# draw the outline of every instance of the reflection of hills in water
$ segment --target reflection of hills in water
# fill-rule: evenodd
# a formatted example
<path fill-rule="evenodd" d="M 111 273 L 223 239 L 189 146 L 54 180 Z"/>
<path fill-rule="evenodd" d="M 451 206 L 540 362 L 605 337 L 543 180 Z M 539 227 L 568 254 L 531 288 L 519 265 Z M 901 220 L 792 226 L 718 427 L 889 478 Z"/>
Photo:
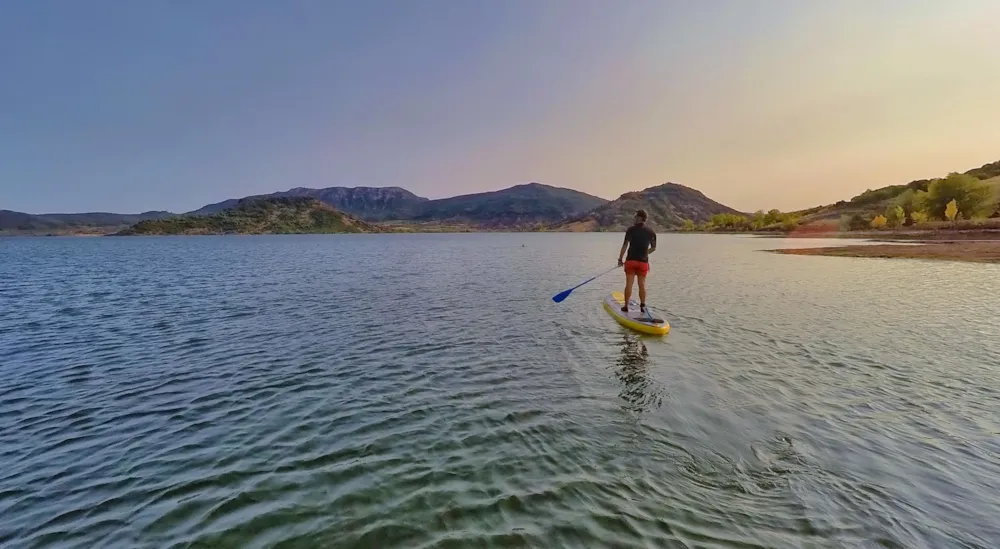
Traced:
<path fill-rule="evenodd" d="M 637 335 L 623 334 L 623 341 L 620 345 L 620 357 L 616 362 L 617 366 L 615 373 L 623 385 L 620 396 L 625 402 L 625 408 L 630 411 L 638 413 L 661 407 L 662 401 L 662 392 L 655 382 L 648 377 L 649 356 L 647 347 Z"/>

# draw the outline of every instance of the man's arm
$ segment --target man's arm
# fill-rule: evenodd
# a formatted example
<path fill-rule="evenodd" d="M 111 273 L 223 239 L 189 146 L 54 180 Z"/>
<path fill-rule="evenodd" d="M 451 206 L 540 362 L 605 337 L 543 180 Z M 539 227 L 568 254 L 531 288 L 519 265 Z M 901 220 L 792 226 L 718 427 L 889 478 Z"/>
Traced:
<path fill-rule="evenodd" d="M 656 235 L 657 234 L 653 233 L 651 235 L 650 246 L 648 250 L 647 254 L 652 254 L 656 249 Z"/>
<path fill-rule="evenodd" d="M 626 232 L 622 246 L 619 254 L 618 263 L 619 266 L 623 265 L 623 258 L 626 252 L 629 242 L 630 233 Z"/>

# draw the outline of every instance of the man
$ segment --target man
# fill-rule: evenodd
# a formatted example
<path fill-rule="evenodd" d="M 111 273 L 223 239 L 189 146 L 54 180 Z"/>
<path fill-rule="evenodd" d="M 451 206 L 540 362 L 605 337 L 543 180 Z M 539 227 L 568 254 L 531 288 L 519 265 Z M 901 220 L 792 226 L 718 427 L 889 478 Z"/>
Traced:
<path fill-rule="evenodd" d="M 626 284 L 622 312 L 628 312 L 628 306 L 630 301 L 633 282 L 637 277 L 638 281 L 640 303 L 640 310 L 646 313 L 646 298 L 645 279 L 649 271 L 648 255 L 656 250 L 656 233 L 644 225 L 648 217 L 645 211 L 640 209 L 636 212 L 633 225 L 626 231 L 623 244 L 618 259 L 618 266 L 624 265 L 626 276 Z M 624 264 L 623 259 L 627 250 L 628 254 Z"/>

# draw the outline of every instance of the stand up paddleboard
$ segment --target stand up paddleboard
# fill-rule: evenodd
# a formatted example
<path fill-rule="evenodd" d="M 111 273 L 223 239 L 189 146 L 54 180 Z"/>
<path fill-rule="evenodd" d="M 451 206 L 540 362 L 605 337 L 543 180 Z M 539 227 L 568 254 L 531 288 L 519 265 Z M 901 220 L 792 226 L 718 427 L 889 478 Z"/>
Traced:
<path fill-rule="evenodd" d="M 656 335 L 664 335 L 669 332 L 670 326 L 659 312 L 647 306 L 647 312 L 641 312 L 638 302 L 631 301 L 628 313 L 621 311 L 624 301 L 624 295 L 620 292 L 614 292 L 605 298 L 603 305 L 604 309 L 621 325 L 641 333 Z"/>

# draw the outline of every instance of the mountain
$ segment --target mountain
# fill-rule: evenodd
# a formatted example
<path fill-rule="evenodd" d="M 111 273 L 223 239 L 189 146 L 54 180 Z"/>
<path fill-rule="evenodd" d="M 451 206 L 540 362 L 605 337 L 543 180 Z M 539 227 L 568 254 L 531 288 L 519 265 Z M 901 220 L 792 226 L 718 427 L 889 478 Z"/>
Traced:
<path fill-rule="evenodd" d="M 234 207 L 209 215 L 191 215 L 143 221 L 116 234 L 123 236 L 140 235 L 242 234 L 352 233 L 369 232 L 381 232 L 380 228 L 335 209 L 316 199 L 304 197 L 251 197 L 238 201 Z"/>
<path fill-rule="evenodd" d="M 69 214 L 29 214 L 0 209 L 0 230 L 16 232 L 40 233 L 78 232 L 84 229 L 89 229 L 99 232 L 108 232 L 122 228 L 144 220 L 165 218 L 174 215 L 170 212 L 160 211 L 152 211 L 139 214 L 123 214 L 100 212 Z"/>
<path fill-rule="evenodd" d="M 321 189 L 299 188 L 255 197 L 305 197 L 317 199 L 337 209 L 369 221 L 443 222 L 475 225 L 484 228 L 510 227 L 551 223 L 586 212 L 607 201 L 578 191 L 535 183 L 529 183 L 496 191 L 464 195 L 443 199 L 429 200 L 397 187 L 380 188 L 362 187 L 353 188 L 335 187 Z M 195 210 L 191 215 L 206 215 L 220 212 L 235 205 L 239 200 L 231 199 Z"/>
<path fill-rule="evenodd" d="M 635 212 L 640 209 L 644 209 L 648 215 L 647 225 L 654 230 L 668 230 L 682 227 L 686 219 L 698 223 L 707 221 L 712 215 L 726 213 L 739 214 L 740 212 L 708 198 L 700 191 L 675 183 L 668 183 L 639 191 L 626 193 L 615 200 L 601 205 L 586 213 L 553 225 L 550 230 L 565 231 L 622 231 L 632 224 Z"/>
<path fill-rule="evenodd" d="M 588 211 L 608 201 L 578 191 L 535 183 L 529 183 L 497 191 L 471 194 L 425 202 L 417 214 L 406 219 L 417 221 L 458 222 L 474 224 L 485 228 L 508 227 L 553 223 Z"/>
<path fill-rule="evenodd" d="M 377 188 L 373 187 L 334 187 L 318 189 L 298 187 L 286 191 L 254 196 L 258 198 L 295 197 L 316 199 L 336 209 L 367 220 L 376 221 L 391 219 L 409 218 L 417 214 L 420 207 L 429 200 L 398 187 Z M 240 199 L 230 199 L 217 203 L 208 205 L 190 213 L 189 215 L 210 215 L 235 206 Z"/>
<path fill-rule="evenodd" d="M 56 228 L 60 225 L 53 221 L 47 220 L 40 216 L 7 210 L 0 210 L 0 230 L 17 231 L 44 230 Z"/>

